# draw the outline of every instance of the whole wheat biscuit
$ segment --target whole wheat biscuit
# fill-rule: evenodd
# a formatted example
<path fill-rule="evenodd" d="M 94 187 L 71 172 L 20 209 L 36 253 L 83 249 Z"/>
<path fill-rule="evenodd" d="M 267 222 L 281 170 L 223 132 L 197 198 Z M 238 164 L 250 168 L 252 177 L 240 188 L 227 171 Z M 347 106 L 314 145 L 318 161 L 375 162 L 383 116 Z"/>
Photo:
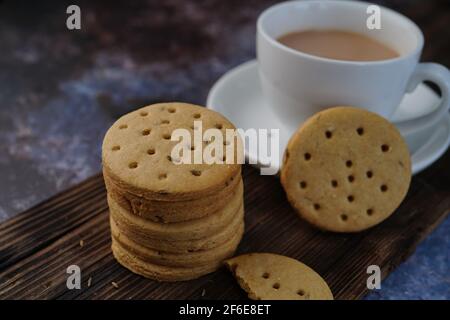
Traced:
<path fill-rule="evenodd" d="M 115 224 L 115 227 L 128 238 L 137 243 L 150 249 L 174 253 L 184 253 L 202 251 L 218 247 L 223 244 L 235 235 L 236 231 L 244 220 L 244 211 L 242 203 L 238 210 L 234 215 L 230 223 L 216 233 L 203 238 L 192 240 L 177 240 L 157 239 L 150 237 L 148 232 L 144 232 L 143 228 L 137 228 L 129 225 L 123 220 L 115 220 L 116 215 L 112 214 L 110 215 L 111 224 Z"/>
<path fill-rule="evenodd" d="M 233 197 L 227 205 L 214 213 L 202 218 L 183 222 L 162 224 L 143 219 L 128 212 L 120 206 L 108 195 L 108 202 L 111 214 L 117 222 L 129 229 L 130 231 L 143 237 L 155 239 L 160 239 L 168 241 L 173 241 L 196 240 L 212 236 L 224 229 L 232 222 L 242 204 L 243 198 L 243 183 L 241 181 Z"/>
<path fill-rule="evenodd" d="M 204 197 L 192 200 L 172 201 L 167 201 L 149 200 L 135 195 L 125 190 L 120 189 L 109 179 L 107 175 L 103 175 L 109 196 L 119 205 L 129 212 L 145 219 L 161 223 L 170 223 L 179 222 L 202 218 L 209 214 L 213 213 L 226 206 L 235 195 L 238 186 L 242 179 L 239 171 L 237 175 L 231 178 L 228 184 L 221 190 L 214 194 Z"/>
<path fill-rule="evenodd" d="M 232 271 L 239 284 L 248 294 L 249 298 L 256 300 L 332 300 L 333 296 L 331 291 L 325 281 L 312 269 L 300 262 L 294 259 L 276 254 L 266 253 L 250 253 L 229 259 L 225 261 L 226 266 Z"/>
<path fill-rule="evenodd" d="M 221 245 L 211 249 L 200 251 L 184 253 L 185 254 L 167 252 L 155 250 L 145 247 L 127 237 L 117 229 L 114 223 L 111 224 L 111 229 L 112 239 L 120 244 L 120 246 L 138 258 L 142 261 L 164 266 L 182 267 L 184 268 L 208 265 L 217 261 L 221 261 L 233 255 L 241 239 L 244 232 L 244 222 L 242 221 L 230 239 Z"/>
<path fill-rule="evenodd" d="M 321 112 L 308 119 L 305 123 L 291 138 L 285 152 L 281 174 L 281 182 L 287 194 L 288 200 L 301 216 L 312 224 L 323 229 L 338 232 L 354 232 L 363 230 L 378 224 L 391 215 L 404 198 L 408 190 L 411 178 L 411 164 L 409 152 L 406 144 L 395 126 L 383 118 L 366 110 L 349 107 L 336 107 Z"/>
<path fill-rule="evenodd" d="M 171 159 L 172 149 L 180 142 L 170 140 L 174 129 L 187 129 L 194 138 L 194 121 L 201 121 L 203 132 L 208 129 L 218 129 L 224 135 L 226 129 L 236 129 L 228 120 L 218 113 L 202 107 L 184 103 L 161 103 L 144 107 L 123 116 L 116 121 L 108 131 L 105 136 L 102 147 L 102 160 L 104 173 L 121 189 L 125 189 L 139 197 L 155 200 L 182 200 L 195 199 L 213 194 L 224 188 L 231 177 L 236 176 L 241 166 L 231 159 L 225 159 L 235 163 L 231 164 L 175 164 L 179 159 Z M 239 139 L 235 139 L 234 143 L 227 148 L 234 148 L 234 154 L 242 156 L 242 144 Z M 196 145 L 194 141 L 186 142 L 192 149 L 192 155 L 205 147 L 206 142 Z"/>
<path fill-rule="evenodd" d="M 112 243 L 112 251 L 115 258 L 122 266 L 135 273 L 154 280 L 161 281 L 167 281 L 171 282 L 176 281 L 183 281 L 195 279 L 207 274 L 215 271 L 221 266 L 222 262 L 218 261 L 204 266 L 184 268 L 180 267 L 172 267 L 162 266 L 145 262 L 141 260 L 121 246 L 119 243 L 113 240 Z"/>

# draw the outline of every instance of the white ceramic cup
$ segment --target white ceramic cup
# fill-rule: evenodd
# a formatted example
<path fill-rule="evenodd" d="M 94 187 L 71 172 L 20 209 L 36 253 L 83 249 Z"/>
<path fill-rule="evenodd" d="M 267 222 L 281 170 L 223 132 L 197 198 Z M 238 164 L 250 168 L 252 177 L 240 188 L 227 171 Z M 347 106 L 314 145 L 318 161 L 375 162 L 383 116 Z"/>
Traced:
<path fill-rule="evenodd" d="M 396 124 L 404 134 L 435 124 L 449 109 L 450 72 L 444 66 L 433 63 L 418 63 L 424 43 L 422 31 L 410 19 L 396 12 L 381 6 L 381 29 L 370 30 L 366 23 L 369 15 L 366 11 L 370 3 L 355 1 L 304 0 L 280 3 L 265 10 L 257 20 L 257 55 L 261 82 L 264 94 L 274 111 L 287 126 L 296 127 L 315 113 L 326 108 L 341 105 L 361 107 L 379 114 L 389 119 L 393 115 L 405 93 L 413 91 L 419 83 L 428 80 L 434 83 L 440 88 L 442 95 L 441 103 L 434 111 L 423 116 Z M 341 30 L 354 32 L 369 36 L 394 49 L 401 55 L 397 58 L 377 61 L 346 61 L 324 58 L 300 52 L 283 45 L 275 39 L 291 31 L 312 30 Z"/>

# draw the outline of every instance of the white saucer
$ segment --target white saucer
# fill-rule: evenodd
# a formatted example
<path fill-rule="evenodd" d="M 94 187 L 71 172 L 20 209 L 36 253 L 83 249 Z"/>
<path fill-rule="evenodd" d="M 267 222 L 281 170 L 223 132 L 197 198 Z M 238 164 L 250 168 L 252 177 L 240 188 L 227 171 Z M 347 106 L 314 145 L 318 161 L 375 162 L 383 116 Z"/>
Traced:
<path fill-rule="evenodd" d="M 210 90 L 206 104 L 208 108 L 215 110 L 223 114 L 239 128 L 246 130 L 250 128 L 261 129 L 280 129 L 280 160 L 290 137 L 293 133 L 281 123 L 265 101 L 261 90 L 256 60 L 252 60 L 232 69 L 221 77 Z M 409 134 L 404 137 L 408 144 L 412 158 L 412 168 L 413 174 L 420 172 L 438 159 L 448 148 L 450 141 L 450 114 L 447 114 L 440 122 L 424 131 Z M 427 85 L 420 85 L 413 93 L 406 95 L 394 117 L 394 121 L 402 120 L 428 113 L 437 106 L 439 98 Z M 246 148 L 246 157 L 249 163 L 257 163 L 257 167 L 264 165 L 257 162 L 257 154 L 252 154 Z M 280 169 L 275 165 L 274 170 Z"/>

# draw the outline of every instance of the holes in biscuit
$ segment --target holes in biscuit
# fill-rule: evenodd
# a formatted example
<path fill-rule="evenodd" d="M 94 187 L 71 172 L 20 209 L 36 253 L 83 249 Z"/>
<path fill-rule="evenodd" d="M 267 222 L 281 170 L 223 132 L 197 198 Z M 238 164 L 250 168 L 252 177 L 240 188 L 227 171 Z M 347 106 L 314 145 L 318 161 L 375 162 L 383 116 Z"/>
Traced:
<path fill-rule="evenodd" d="M 366 210 L 366 212 L 368 216 L 372 216 L 374 212 L 375 211 L 371 208 L 370 208 Z"/>
<path fill-rule="evenodd" d="M 112 151 L 116 151 L 120 150 L 120 146 L 118 145 L 116 145 L 112 147 Z"/>
<path fill-rule="evenodd" d="M 274 283 L 272 287 L 277 290 L 280 288 L 280 284 L 278 283 Z"/>
<path fill-rule="evenodd" d="M 168 140 L 172 139 L 171 138 L 171 134 L 166 133 L 162 135 L 163 139 Z"/>
<path fill-rule="evenodd" d="M 225 182 L 225 186 L 228 187 L 234 179 L 235 178 L 231 178 L 230 180 Z"/>
<path fill-rule="evenodd" d="M 130 169 L 134 169 L 138 167 L 138 163 L 136 162 L 130 162 L 132 163 L 128 163 L 130 164 L 128 165 Z"/>
<path fill-rule="evenodd" d="M 328 129 L 325 133 L 325 137 L 328 139 L 331 139 L 332 137 L 332 132 L 329 130 Z"/>
<path fill-rule="evenodd" d="M 194 176 L 201 176 L 202 172 L 199 170 L 191 170 L 191 174 Z"/>
<path fill-rule="evenodd" d="M 169 113 L 175 113 L 176 111 L 177 110 L 173 107 L 169 107 L 168 110 Z"/>
<path fill-rule="evenodd" d="M 333 188 L 337 188 L 338 187 L 338 183 L 337 180 L 333 180 L 331 181 L 331 185 Z"/>
<path fill-rule="evenodd" d="M 297 294 L 300 296 L 304 296 L 305 295 L 305 291 L 301 289 L 297 291 Z"/>
<path fill-rule="evenodd" d="M 349 168 L 353 166 L 353 162 L 351 160 L 347 160 L 345 164 L 347 165 L 345 166 Z"/>
<path fill-rule="evenodd" d="M 299 184 L 301 189 L 305 189 L 307 186 L 307 185 L 306 181 L 301 181 Z"/>
<path fill-rule="evenodd" d="M 347 178 L 350 183 L 354 182 L 355 179 L 353 175 L 349 175 L 348 178 Z"/>
<path fill-rule="evenodd" d="M 345 222 L 346 221 L 348 220 L 348 216 L 345 214 L 341 214 L 340 216 L 341 220 Z"/>
<path fill-rule="evenodd" d="M 161 180 L 163 180 L 167 178 L 167 174 L 165 173 L 161 173 L 158 175 L 158 179 Z"/>
<path fill-rule="evenodd" d="M 304 159 L 307 161 L 309 161 L 311 158 L 311 154 L 309 153 L 305 153 L 304 155 Z"/>
<path fill-rule="evenodd" d="M 124 129 L 128 128 L 128 125 L 124 124 L 123 124 L 119 126 L 119 129 Z"/>
<path fill-rule="evenodd" d="M 152 155 L 156 154 L 155 153 L 155 149 L 154 148 L 150 148 L 147 150 L 147 154 Z"/>
<path fill-rule="evenodd" d="M 140 114 L 140 116 L 144 117 L 148 115 L 148 112 L 144 111 L 141 111 Z"/>
<path fill-rule="evenodd" d="M 370 170 L 366 172 L 367 179 L 368 177 L 369 179 L 373 177 L 373 172 Z"/>
<path fill-rule="evenodd" d="M 202 116 L 201 115 L 200 113 L 196 113 L 192 116 L 196 119 L 198 119 Z"/>
<path fill-rule="evenodd" d="M 172 162 L 172 157 L 169 155 L 166 157 L 168 161 Z"/>
<path fill-rule="evenodd" d="M 220 130 L 224 127 L 223 126 L 222 124 L 216 124 L 215 127 L 216 128 Z"/>
<path fill-rule="evenodd" d="M 383 192 L 386 192 L 388 189 L 387 185 L 384 184 L 380 186 L 380 190 Z"/>
<path fill-rule="evenodd" d="M 321 206 L 319 205 L 321 204 L 315 203 L 313 206 L 315 210 L 320 210 Z"/>
<path fill-rule="evenodd" d="M 151 131 L 150 129 L 145 129 L 142 131 L 142 135 L 145 136 L 149 135 Z"/>
<path fill-rule="evenodd" d="M 262 274 L 262 277 L 265 279 L 269 279 L 270 275 L 269 273 L 265 272 Z"/>
<path fill-rule="evenodd" d="M 382 152 L 384 152 L 384 153 L 389 151 L 390 149 L 389 145 L 385 144 L 384 143 L 381 147 Z"/>
<path fill-rule="evenodd" d="M 165 119 L 161 121 L 161 124 L 168 124 L 171 122 L 169 120 Z"/>
<path fill-rule="evenodd" d="M 354 196 L 353 195 L 349 195 L 347 198 L 348 202 L 353 202 L 354 200 Z"/>
<path fill-rule="evenodd" d="M 356 131 L 358 135 L 362 136 L 364 133 L 364 128 L 362 127 L 358 127 Z"/>

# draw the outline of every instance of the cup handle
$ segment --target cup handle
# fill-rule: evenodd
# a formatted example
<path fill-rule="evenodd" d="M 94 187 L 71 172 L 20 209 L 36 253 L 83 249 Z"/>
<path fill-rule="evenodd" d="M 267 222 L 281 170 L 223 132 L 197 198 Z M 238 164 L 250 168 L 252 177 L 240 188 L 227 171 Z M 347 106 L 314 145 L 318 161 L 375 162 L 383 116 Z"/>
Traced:
<path fill-rule="evenodd" d="M 435 83 L 440 89 L 442 98 L 440 103 L 436 110 L 426 115 L 413 119 L 401 122 L 396 125 L 401 130 L 399 131 L 405 132 L 423 127 L 430 123 L 433 123 L 444 116 L 446 112 L 450 109 L 450 72 L 445 66 L 434 63 L 420 63 L 416 68 L 408 83 L 407 88 L 407 93 L 414 91 L 418 85 L 424 81 L 429 81 Z"/>

